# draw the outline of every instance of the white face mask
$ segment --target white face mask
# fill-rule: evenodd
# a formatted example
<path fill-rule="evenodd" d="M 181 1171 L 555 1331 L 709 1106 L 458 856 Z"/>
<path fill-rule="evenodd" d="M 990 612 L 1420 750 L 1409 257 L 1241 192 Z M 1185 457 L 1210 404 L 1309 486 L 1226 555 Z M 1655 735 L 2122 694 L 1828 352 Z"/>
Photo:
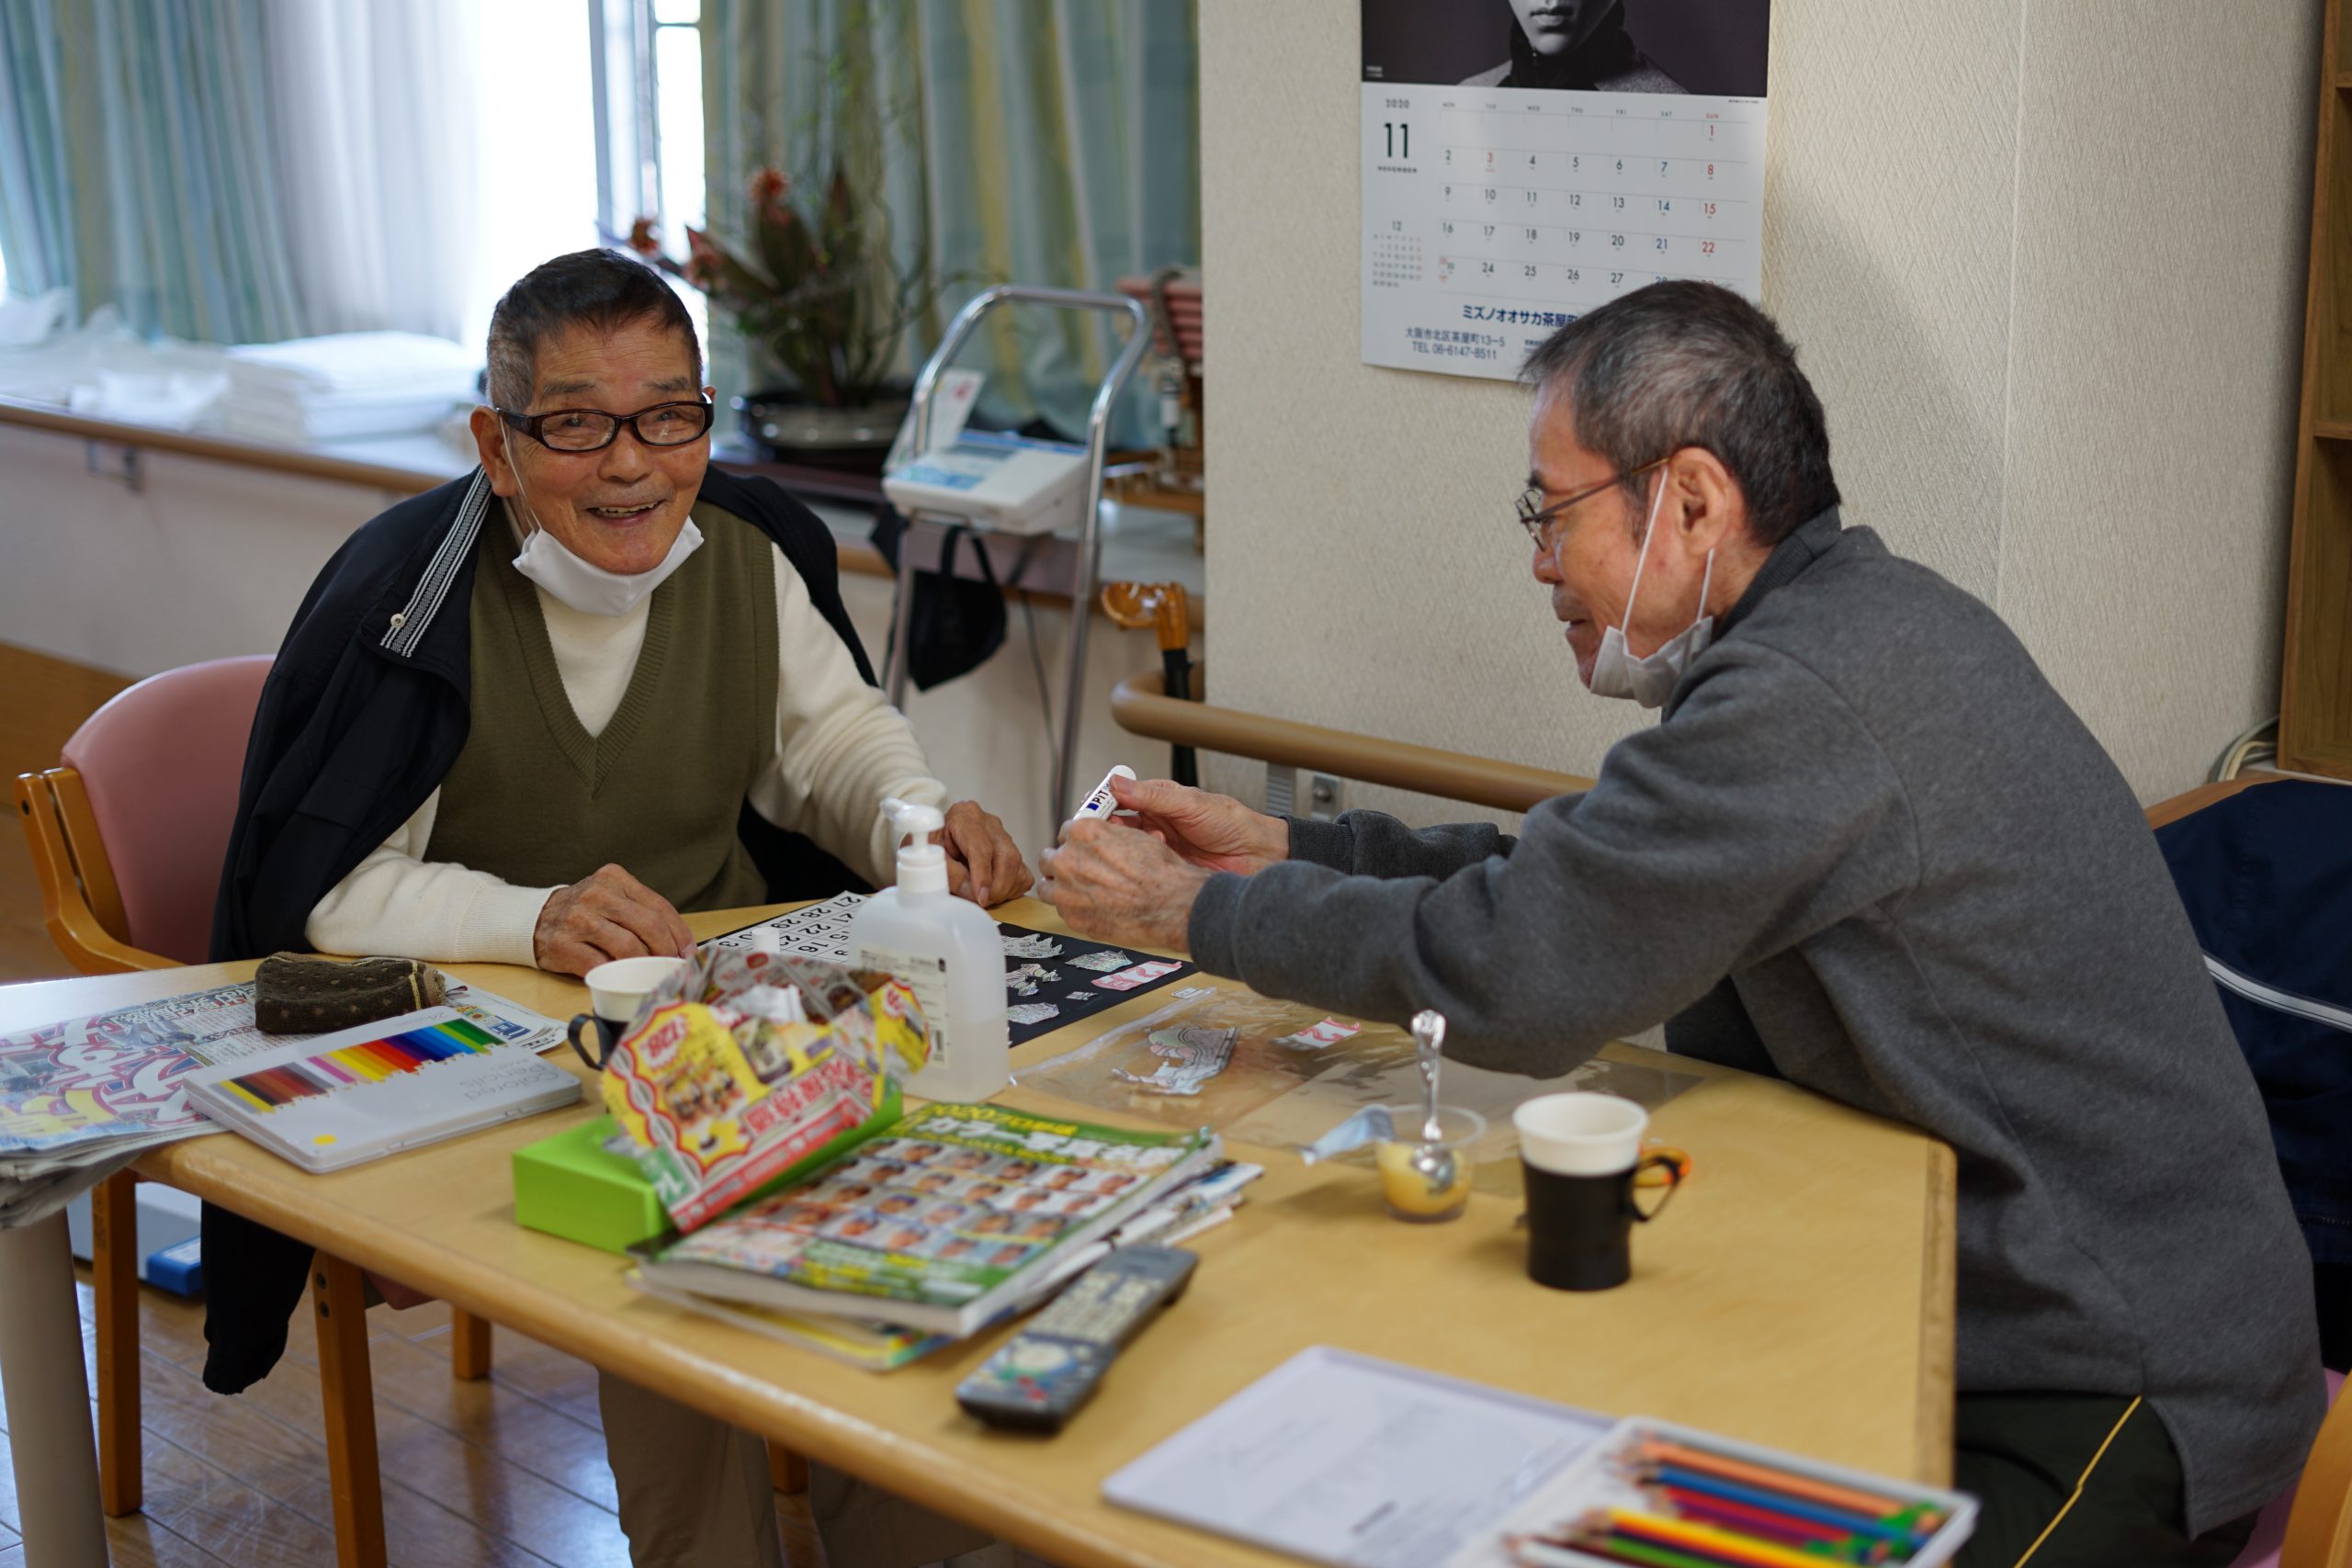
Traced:
<path fill-rule="evenodd" d="M 519 466 L 514 464 L 510 445 L 507 454 L 530 531 L 512 564 L 525 577 L 562 604 L 581 613 L 615 617 L 627 615 L 653 592 L 703 543 L 703 536 L 689 517 L 662 560 L 646 572 L 618 575 L 597 567 L 567 549 L 538 520 L 523 490 Z"/>
<path fill-rule="evenodd" d="M 1698 614 L 1692 624 L 1651 654 L 1636 659 L 1629 654 L 1622 626 L 1607 627 L 1594 666 L 1589 690 L 1599 696 L 1633 699 L 1646 709 L 1662 707 L 1686 670 L 1711 645 L 1713 617 L 1704 613 L 1714 552 L 1711 549 L 1706 558 Z M 1623 619 L 1630 623 L 1650 539 L 1656 536 L 1658 515 L 1670 476 L 1662 475 L 1647 524 Z"/>

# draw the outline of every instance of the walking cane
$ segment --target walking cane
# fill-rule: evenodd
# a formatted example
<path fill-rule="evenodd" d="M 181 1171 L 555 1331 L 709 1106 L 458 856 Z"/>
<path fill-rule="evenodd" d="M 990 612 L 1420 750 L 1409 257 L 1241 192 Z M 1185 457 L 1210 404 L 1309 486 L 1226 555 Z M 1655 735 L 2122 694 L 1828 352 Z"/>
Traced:
<path fill-rule="evenodd" d="M 1127 629 L 1155 628 L 1161 651 L 1166 694 L 1180 700 L 1193 700 L 1189 648 L 1189 601 L 1185 587 L 1176 582 L 1146 583 L 1114 581 L 1103 584 L 1099 597 L 1103 610 L 1114 623 Z M 1195 758 L 1192 747 L 1178 745 L 1171 748 L 1170 775 L 1176 783 L 1190 786 L 1198 784 Z"/>

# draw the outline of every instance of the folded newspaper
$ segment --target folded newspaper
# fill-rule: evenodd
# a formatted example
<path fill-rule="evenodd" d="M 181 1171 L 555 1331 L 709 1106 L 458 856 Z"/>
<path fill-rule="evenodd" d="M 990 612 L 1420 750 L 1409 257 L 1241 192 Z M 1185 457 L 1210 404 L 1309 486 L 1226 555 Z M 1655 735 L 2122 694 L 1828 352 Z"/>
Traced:
<path fill-rule="evenodd" d="M 1121 1227 L 1218 1157 L 1220 1141 L 1205 1127 L 1189 1134 L 1130 1131 L 1047 1117 L 994 1105 L 934 1104 L 917 1111 L 790 1185 L 686 1236 L 668 1236 L 635 1248 L 647 1283 L 794 1313 L 817 1313 L 961 1338 L 996 1319 L 1067 1266 L 1070 1255 Z"/>
<path fill-rule="evenodd" d="M 0 1036 L 0 1229 L 40 1220 L 149 1147 L 220 1129 L 187 1100 L 183 1079 L 200 1068 L 221 1065 L 306 1037 L 264 1033 L 255 1023 L 252 981 L 163 998 L 127 1008 Z M 448 981 L 447 1004 L 505 1043 L 540 1051 L 562 1043 L 560 1025 L 498 997 Z"/>

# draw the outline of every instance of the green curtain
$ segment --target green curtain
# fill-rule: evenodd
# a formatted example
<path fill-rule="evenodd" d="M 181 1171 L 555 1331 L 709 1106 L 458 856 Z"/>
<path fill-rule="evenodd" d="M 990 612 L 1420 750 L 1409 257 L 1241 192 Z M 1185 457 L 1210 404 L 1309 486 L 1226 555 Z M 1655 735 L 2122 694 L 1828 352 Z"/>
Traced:
<path fill-rule="evenodd" d="M 1016 282 L 1102 290 L 1166 264 L 1199 264 L 1196 0 L 705 0 L 702 10 L 708 218 L 719 235 L 743 231 L 750 172 L 766 164 L 811 178 L 842 158 L 859 189 L 884 193 L 901 263 L 925 261 L 956 281 L 936 310 L 909 333 L 909 370 L 929 354 L 956 307 L 989 283 Z M 1108 323 L 1066 311 L 1000 312 L 989 341 L 965 356 L 989 371 L 987 412 L 1012 422 L 1040 413 L 1067 432 L 1083 432 L 1086 408 L 1118 342 Z M 756 357 L 714 320 L 714 371 L 725 394 L 757 373 Z M 1139 386 L 1120 434 L 1130 442 L 1143 434 Z"/>
<path fill-rule="evenodd" d="M 33 296 L 73 283 L 75 270 L 74 248 L 65 193 L 70 188 L 62 130 L 54 107 L 62 101 L 61 57 L 52 6 L 42 0 L 0 0 L 0 254 L 6 256 L 10 291 Z"/>
<path fill-rule="evenodd" d="M 81 313 L 112 302 L 135 332 L 210 342 L 272 341 L 301 331 L 273 162 L 261 0 L 0 0 L 0 44 L 7 47 L 0 85 L 0 245 L 6 246 L 12 288 L 73 283 Z"/>

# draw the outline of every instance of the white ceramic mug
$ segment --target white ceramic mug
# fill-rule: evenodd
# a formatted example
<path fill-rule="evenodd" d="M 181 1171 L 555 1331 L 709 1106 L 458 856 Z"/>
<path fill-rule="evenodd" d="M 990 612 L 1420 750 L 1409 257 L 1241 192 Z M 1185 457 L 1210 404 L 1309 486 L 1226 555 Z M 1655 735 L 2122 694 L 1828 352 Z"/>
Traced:
<path fill-rule="evenodd" d="M 635 1019 L 647 997 L 685 961 L 679 957 L 641 956 L 607 962 L 592 968 L 584 977 L 590 991 L 593 1012 L 575 1015 L 567 1026 L 566 1038 L 590 1071 L 601 1071 L 609 1054 Z M 592 1035 L 595 1043 L 593 1051 L 588 1041 Z"/>
<path fill-rule="evenodd" d="M 1646 1111 L 1636 1102 L 1613 1095 L 1587 1092 L 1566 1092 L 1542 1096 L 1521 1103 L 1512 1113 L 1523 1158 L 1538 1168 L 1569 1176 L 1608 1175 L 1630 1169 L 1639 1158 L 1648 1120 Z"/>

